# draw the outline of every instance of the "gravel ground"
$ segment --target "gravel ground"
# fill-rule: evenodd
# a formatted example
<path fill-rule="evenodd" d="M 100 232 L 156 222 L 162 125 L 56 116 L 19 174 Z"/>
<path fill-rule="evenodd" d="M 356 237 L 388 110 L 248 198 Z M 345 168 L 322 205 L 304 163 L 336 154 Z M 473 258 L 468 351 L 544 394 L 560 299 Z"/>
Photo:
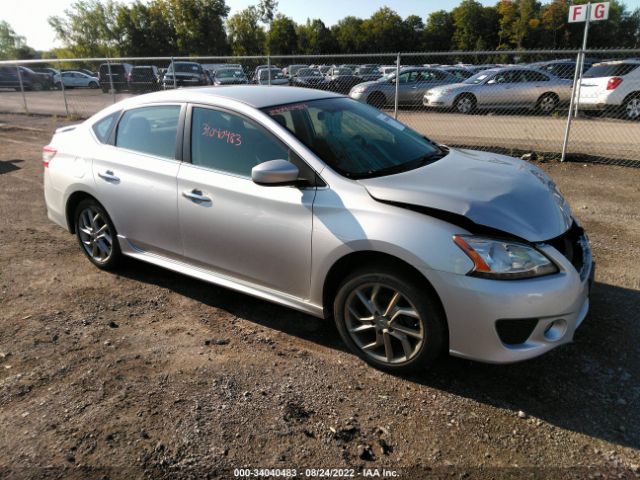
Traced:
<path fill-rule="evenodd" d="M 598 267 L 590 314 L 571 344 L 528 362 L 500 367 L 444 357 L 432 371 L 410 377 L 397 377 L 371 369 L 342 347 L 334 324 L 135 261 L 116 273 L 100 272 L 83 257 L 74 238 L 46 219 L 42 191 L 41 149 L 61 122 L 50 117 L 0 116 L 0 478 L 234 478 L 234 467 L 296 469 L 301 478 L 307 469 L 352 468 L 356 478 L 374 468 L 396 472 L 398 478 L 638 478 L 640 474 L 640 349 L 636 346 L 640 331 L 640 169 L 599 165 L 545 163 L 541 165 L 555 179 L 589 233 Z"/>

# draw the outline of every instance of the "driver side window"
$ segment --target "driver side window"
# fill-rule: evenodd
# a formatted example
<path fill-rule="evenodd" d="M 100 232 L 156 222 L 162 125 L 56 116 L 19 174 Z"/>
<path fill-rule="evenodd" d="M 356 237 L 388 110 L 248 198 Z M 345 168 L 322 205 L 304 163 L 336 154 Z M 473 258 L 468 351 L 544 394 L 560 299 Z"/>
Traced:
<path fill-rule="evenodd" d="M 194 107 L 192 111 L 191 140 L 191 160 L 192 164 L 236 176 L 251 178 L 251 171 L 253 167 L 266 161 L 278 159 L 290 160 L 291 151 L 265 129 L 249 119 L 224 111 L 207 108 Z"/>

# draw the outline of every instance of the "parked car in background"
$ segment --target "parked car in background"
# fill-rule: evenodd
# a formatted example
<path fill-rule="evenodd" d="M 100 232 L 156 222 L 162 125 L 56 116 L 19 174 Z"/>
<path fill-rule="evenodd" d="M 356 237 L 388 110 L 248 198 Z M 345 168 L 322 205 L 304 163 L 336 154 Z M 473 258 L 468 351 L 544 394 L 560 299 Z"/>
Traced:
<path fill-rule="evenodd" d="M 333 68 L 336 66 L 334 65 L 319 65 L 317 68 L 325 75 Z"/>
<path fill-rule="evenodd" d="M 59 88 L 60 76 L 61 73 L 60 70 L 48 67 L 37 67 L 31 68 L 34 72 L 47 74 L 51 77 L 52 83 L 55 88 Z"/>
<path fill-rule="evenodd" d="M 254 83 L 258 83 L 258 74 L 259 70 L 263 69 L 272 68 L 279 68 L 275 65 L 268 65 L 264 64 L 266 65 L 258 65 L 255 69 L 253 74 L 251 78 L 251 82 Z"/>
<path fill-rule="evenodd" d="M 153 65 L 144 66 L 135 66 L 132 71 L 131 75 L 130 86 L 131 90 L 137 92 L 147 92 L 160 90 L 161 86 L 161 78 L 157 67 Z"/>
<path fill-rule="evenodd" d="M 558 60 L 532 63 L 527 65 L 531 68 L 535 68 L 544 72 L 550 73 L 560 78 L 567 79 L 573 79 L 575 74 L 576 64 L 576 60 L 565 59 L 567 60 Z M 593 61 L 585 58 L 582 71 L 585 72 L 593 65 Z"/>
<path fill-rule="evenodd" d="M 256 75 L 257 79 L 255 83 L 261 85 L 274 85 L 281 86 L 290 84 L 290 80 L 284 73 L 281 68 L 262 68 L 264 69 L 259 69 Z"/>
<path fill-rule="evenodd" d="M 130 75 L 133 68 L 133 65 L 126 63 L 104 63 L 100 65 L 98 73 L 99 85 L 104 93 L 109 92 L 112 88 L 117 91 L 129 90 Z"/>
<path fill-rule="evenodd" d="M 18 90 L 22 87 L 26 90 L 31 90 L 36 91 L 53 89 L 53 81 L 50 73 L 39 73 L 34 71 L 29 68 L 20 66 L 18 71 L 17 67 L 0 66 L 0 88 L 10 88 Z"/>
<path fill-rule="evenodd" d="M 466 80 L 466 79 L 471 77 L 475 73 L 468 68 L 464 67 L 452 66 L 442 66 L 438 68 L 453 75 L 457 77 L 462 81 Z"/>
<path fill-rule="evenodd" d="M 330 91 L 346 94 L 356 85 L 363 82 L 363 79 L 359 76 L 355 75 L 351 69 L 343 67 L 334 67 L 328 71 L 325 77 L 326 82 L 323 88 Z"/>
<path fill-rule="evenodd" d="M 400 82 L 398 86 L 398 104 L 404 106 L 417 106 L 422 104 L 422 100 L 426 91 L 434 86 L 450 84 L 459 82 L 459 78 L 439 69 L 422 67 L 410 68 L 404 67 L 400 72 Z M 349 94 L 352 98 L 379 108 L 395 104 L 396 86 L 396 72 L 395 71 L 376 81 L 362 83 L 353 87 Z"/>
<path fill-rule="evenodd" d="M 196 88 L 131 97 L 108 107 L 83 123 L 58 129 L 42 153 L 45 206 L 48 218 L 75 236 L 79 249 L 95 267 L 112 271 L 127 256 L 323 318 L 333 318 L 344 342 L 352 352 L 375 367 L 396 373 L 426 369 L 445 353 L 494 364 L 527 360 L 570 342 L 587 315 L 594 268 L 588 238 L 558 188 L 543 170 L 525 161 L 494 153 L 444 147 L 378 110 L 336 94 L 309 89 L 231 86 L 219 89 Z"/>
<path fill-rule="evenodd" d="M 214 70 L 213 75 L 213 84 L 217 86 L 221 85 L 244 84 L 248 84 L 249 82 L 244 72 L 241 68 L 235 67 L 229 68 L 221 68 Z"/>
<path fill-rule="evenodd" d="M 291 78 L 295 77 L 300 69 L 307 68 L 308 68 L 308 65 L 304 64 L 293 64 L 288 66 L 283 69 L 284 74 Z"/>
<path fill-rule="evenodd" d="M 199 63 L 195 62 L 177 61 L 169 65 L 165 74 L 162 79 L 162 87 L 165 89 L 171 89 L 175 87 L 202 86 L 211 84 L 208 76 L 205 71 Z"/>
<path fill-rule="evenodd" d="M 292 77 L 290 83 L 294 86 L 309 88 L 314 88 L 323 89 L 327 87 L 328 83 L 321 71 L 316 68 L 302 68 L 297 70 L 296 75 Z"/>
<path fill-rule="evenodd" d="M 358 67 L 354 70 L 354 74 L 360 78 L 362 82 L 370 81 L 374 81 L 380 79 L 383 75 L 381 71 L 379 66 L 375 65 L 363 65 Z"/>
<path fill-rule="evenodd" d="M 472 113 L 477 109 L 524 109 L 535 110 L 542 114 L 550 114 L 560 105 L 569 101 L 572 84 L 570 80 L 562 79 L 550 74 L 526 67 L 504 67 L 481 71 L 463 82 L 429 89 L 424 96 L 423 103 L 425 107 L 451 109 L 457 112 L 467 114 Z"/>
<path fill-rule="evenodd" d="M 583 76 L 580 87 L 578 103 L 578 109 L 590 112 L 600 112 L 611 111 L 628 120 L 640 120 L 640 60 L 633 59 L 595 63 Z"/>
<path fill-rule="evenodd" d="M 97 77 L 90 76 L 82 72 L 76 71 L 63 71 L 61 74 L 61 80 L 64 88 L 90 88 L 95 89 L 99 88 L 99 81 Z M 56 85 L 57 89 L 61 86 Z"/>

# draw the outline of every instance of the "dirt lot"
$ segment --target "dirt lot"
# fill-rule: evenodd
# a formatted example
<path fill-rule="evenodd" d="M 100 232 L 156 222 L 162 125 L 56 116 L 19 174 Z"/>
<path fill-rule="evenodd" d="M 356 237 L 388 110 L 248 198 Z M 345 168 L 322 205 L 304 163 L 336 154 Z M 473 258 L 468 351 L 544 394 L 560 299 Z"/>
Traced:
<path fill-rule="evenodd" d="M 590 313 L 574 342 L 533 361 L 507 366 L 492 366 L 445 357 L 433 371 L 404 379 L 375 371 L 343 349 L 332 322 L 324 321 L 132 260 L 118 274 L 100 272 L 83 257 L 73 237 L 47 220 L 43 203 L 40 153 L 57 124 L 52 118 L 0 115 L 0 139 L 0 478 L 234 478 L 233 468 L 296 468 L 302 477 L 306 468 L 348 467 L 394 469 L 401 478 L 601 478 L 637 478 L 640 474 L 640 308 L 640 169 L 602 165 L 542 164 L 567 196 L 590 235 L 598 268 Z"/>

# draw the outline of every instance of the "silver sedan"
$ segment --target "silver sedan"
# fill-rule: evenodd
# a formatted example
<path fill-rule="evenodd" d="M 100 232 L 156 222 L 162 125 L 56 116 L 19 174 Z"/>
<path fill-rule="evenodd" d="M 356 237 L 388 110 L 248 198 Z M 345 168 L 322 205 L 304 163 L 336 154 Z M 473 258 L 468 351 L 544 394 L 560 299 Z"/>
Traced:
<path fill-rule="evenodd" d="M 550 114 L 560 105 L 569 102 L 572 80 L 562 79 L 551 74 L 524 67 L 505 67 L 481 71 L 463 82 L 436 88 L 429 89 L 424 96 L 423 105 L 430 108 L 443 108 L 466 114 L 471 113 L 478 109 L 520 109 L 535 110 L 543 114 Z"/>
<path fill-rule="evenodd" d="M 397 87 L 398 93 L 398 104 L 402 106 L 417 106 L 421 104 L 424 94 L 429 89 L 441 85 L 445 85 L 459 82 L 460 78 L 443 70 L 435 68 L 405 68 L 401 69 L 399 77 L 400 81 Z M 389 105 L 394 105 L 396 93 L 396 72 L 392 72 L 378 80 L 374 81 L 361 83 L 353 87 L 349 93 L 350 97 L 361 102 L 380 108 Z"/>
<path fill-rule="evenodd" d="M 49 218 L 75 235 L 81 251 L 98 269 L 115 269 L 127 256 L 321 317 L 333 317 L 342 338 L 355 354 L 376 367 L 396 372 L 428 367 L 442 352 L 477 360 L 500 363 L 529 359 L 570 341 L 587 314 L 593 268 L 588 239 L 552 180 L 533 164 L 498 154 L 448 148 L 433 142 L 378 110 L 338 94 L 308 89 L 259 86 L 168 90 L 129 98 L 105 109 L 79 125 L 60 128 L 43 151 L 45 201 Z"/>

